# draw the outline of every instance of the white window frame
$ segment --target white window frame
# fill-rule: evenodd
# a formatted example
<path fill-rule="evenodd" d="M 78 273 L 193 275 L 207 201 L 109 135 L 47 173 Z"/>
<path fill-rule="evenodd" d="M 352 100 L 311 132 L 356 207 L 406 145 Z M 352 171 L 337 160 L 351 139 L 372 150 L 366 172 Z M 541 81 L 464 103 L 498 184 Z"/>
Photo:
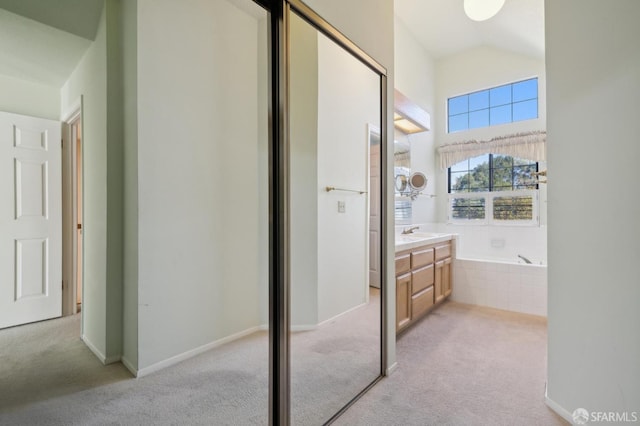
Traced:
<path fill-rule="evenodd" d="M 456 95 L 448 97 L 446 103 L 446 122 L 447 134 L 453 134 L 472 131 L 479 129 L 485 129 L 497 126 L 501 126 L 507 124 L 518 123 L 522 121 L 535 120 L 540 118 L 540 79 L 538 75 L 490 87 Z M 535 79 L 538 90 L 535 98 L 531 98 L 526 100 L 527 101 L 536 99 L 537 103 L 537 113 L 535 118 L 530 118 L 523 120 L 514 121 L 512 120 L 506 123 L 494 124 L 488 124 L 487 126 L 477 127 L 451 131 L 450 127 L 449 100 L 463 96 L 469 96 L 481 92 L 496 89 L 507 86 L 511 86 L 512 91 L 513 85 Z M 500 106 L 511 105 L 512 109 L 512 119 L 513 117 L 513 97 L 512 100 L 509 104 L 500 105 Z M 466 115 L 479 110 L 467 111 Z M 487 107 L 490 111 L 491 106 Z M 460 115 L 465 113 L 463 113 L 453 115 Z M 514 103 L 522 102 L 521 100 Z"/>
<path fill-rule="evenodd" d="M 529 189 L 527 190 L 501 191 L 481 192 L 460 192 L 448 194 L 448 223 L 456 225 L 480 225 L 503 226 L 539 226 L 540 222 L 539 201 L 539 189 Z M 530 220 L 497 220 L 493 218 L 493 210 L 494 198 L 507 196 L 532 196 L 532 206 L 533 218 Z M 453 199 L 459 199 L 462 198 L 476 198 L 485 200 L 485 219 L 454 219 L 452 209 Z"/>

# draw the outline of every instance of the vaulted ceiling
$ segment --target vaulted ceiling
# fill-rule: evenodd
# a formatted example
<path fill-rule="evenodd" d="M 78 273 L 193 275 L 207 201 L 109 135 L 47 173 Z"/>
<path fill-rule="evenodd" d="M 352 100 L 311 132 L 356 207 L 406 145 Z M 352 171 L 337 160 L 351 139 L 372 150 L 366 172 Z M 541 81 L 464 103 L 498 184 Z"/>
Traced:
<path fill-rule="evenodd" d="M 462 0 L 395 0 L 395 13 L 431 55 L 436 59 L 456 54 L 475 47 L 487 46 L 510 51 L 533 57 L 543 59 L 545 51 L 544 30 L 544 0 L 506 0 L 504 5 L 497 15 L 485 21 L 477 22 L 470 20 L 465 14 Z"/>
<path fill-rule="evenodd" d="M 103 7 L 104 0 L 0 0 L 0 8 L 16 14 L 89 40 L 94 40 Z"/>
<path fill-rule="evenodd" d="M 95 37 L 103 6 L 104 0 L 0 0 L 0 74 L 51 86 L 61 87 L 78 63 Z"/>
<path fill-rule="evenodd" d="M 104 0 L 0 0 L 0 74 L 58 87 L 62 86 L 96 35 Z M 465 16 L 462 0 L 395 0 L 395 13 L 435 59 L 455 54 L 474 47 L 489 46 L 507 50 L 534 57 L 544 58 L 544 0 L 507 0 L 501 11 L 495 17 L 483 22 L 473 22 Z"/>

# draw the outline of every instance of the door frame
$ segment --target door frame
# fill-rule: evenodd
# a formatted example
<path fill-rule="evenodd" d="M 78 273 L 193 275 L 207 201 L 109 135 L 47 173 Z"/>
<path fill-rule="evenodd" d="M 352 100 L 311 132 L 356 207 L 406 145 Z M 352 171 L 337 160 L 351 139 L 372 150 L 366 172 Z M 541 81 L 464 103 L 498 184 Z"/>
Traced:
<path fill-rule="evenodd" d="M 368 202 L 366 216 L 366 222 L 368 225 L 368 229 L 366 246 L 366 250 L 369 251 L 371 247 L 370 237 L 371 235 L 371 221 L 370 208 L 371 200 L 375 194 L 378 198 L 378 208 L 379 212 L 377 228 L 378 236 L 377 242 L 378 252 L 378 269 L 376 273 L 377 277 L 372 284 L 371 275 L 371 264 L 367 261 L 367 303 L 368 301 L 368 290 L 370 286 L 380 289 L 382 279 L 380 270 L 381 256 L 380 257 L 381 249 L 381 214 L 382 198 L 380 185 L 376 188 L 372 188 L 370 184 L 371 174 L 373 145 L 371 144 L 373 135 L 376 135 L 380 141 L 378 143 L 377 154 L 379 158 L 378 165 L 378 179 L 381 180 L 383 158 L 382 157 L 381 134 L 379 126 L 371 123 L 367 123 L 366 128 L 367 133 L 366 137 L 367 149 L 367 180 L 368 184 L 367 188 Z"/>
<path fill-rule="evenodd" d="M 62 296 L 63 316 L 77 314 L 77 286 L 78 256 L 79 252 L 77 236 L 78 210 L 78 199 L 82 204 L 83 194 L 77 193 L 78 174 L 77 170 L 78 154 L 77 145 L 73 134 L 73 124 L 80 122 L 80 136 L 81 144 L 84 144 L 83 105 L 82 95 L 71 107 L 69 112 L 64 115 L 61 123 L 62 127 L 62 215 L 63 219 L 62 230 L 62 257 L 63 287 Z M 81 319 L 81 328 L 84 323 Z"/>

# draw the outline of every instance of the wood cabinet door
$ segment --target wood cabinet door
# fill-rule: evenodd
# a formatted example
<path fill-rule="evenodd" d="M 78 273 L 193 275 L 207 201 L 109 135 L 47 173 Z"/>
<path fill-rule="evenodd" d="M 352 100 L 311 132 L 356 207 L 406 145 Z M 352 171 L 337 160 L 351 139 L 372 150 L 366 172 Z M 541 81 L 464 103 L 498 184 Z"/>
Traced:
<path fill-rule="evenodd" d="M 412 296 L 412 321 L 417 319 L 428 311 L 430 307 L 434 305 L 434 290 L 433 286 L 431 286 L 419 293 Z"/>
<path fill-rule="evenodd" d="M 435 260 L 438 261 L 443 260 L 447 258 L 450 258 L 452 254 L 452 246 L 450 242 L 446 243 L 435 247 Z"/>
<path fill-rule="evenodd" d="M 411 320 L 411 273 L 407 273 L 396 278 L 396 332 L 408 326 Z"/>
<path fill-rule="evenodd" d="M 410 271 L 411 267 L 411 258 L 409 253 L 401 255 L 395 257 L 395 271 L 396 275 L 397 275 Z"/>
<path fill-rule="evenodd" d="M 442 282 L 444 298 L 448 296 L 452 293 L 452 276 L 451 272 L 452 266 L 452 262 L 451 258 L 447 258 L 444 262 L 442 277 Z"/>
<path fill-rule="evenodd" d="M 435 278 L 434 282 L 435 300 L 436 303 L 442 301 L 444 297 L 443 282 L 445 265 L 445 261 L 440 261 L 435 263 Z"/>

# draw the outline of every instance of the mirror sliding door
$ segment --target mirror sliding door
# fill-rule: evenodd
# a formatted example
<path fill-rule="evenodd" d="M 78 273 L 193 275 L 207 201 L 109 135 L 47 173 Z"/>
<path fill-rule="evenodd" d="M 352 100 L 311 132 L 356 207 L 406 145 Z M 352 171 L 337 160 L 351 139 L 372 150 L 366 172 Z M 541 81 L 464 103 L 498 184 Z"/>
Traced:
<path fill-rule="evenodd" d="M 329 423 L 383 375 L 383 345 L 382 272 L 382 188 L 386 137 L 370 138 L 371 129 L 384 129 L 382 91 L 385 87 L 384 70 L 301 2 L 290 1 L 285 15 L 287 42 L 287 103 L 288 136 L 282 143 L 287 154 L 279 166 L 286 170 L 287 228 L 288 275 L 284 283 L 289 299 L 287 317 L 289 326 L 285 341 L 289 345 L 290 424 L 298 425 Z"/>

